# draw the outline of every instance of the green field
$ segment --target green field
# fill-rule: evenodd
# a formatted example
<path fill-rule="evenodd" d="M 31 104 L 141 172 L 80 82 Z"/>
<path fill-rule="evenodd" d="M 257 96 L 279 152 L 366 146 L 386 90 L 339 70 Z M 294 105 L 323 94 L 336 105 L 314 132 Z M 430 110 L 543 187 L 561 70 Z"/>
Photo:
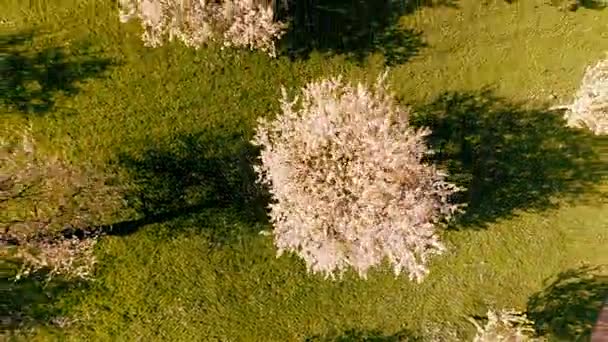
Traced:
<path fill-rule="evenodd" d="M 62 153 L 75 164 L 100 166 L 120 173 L 121 179 L 150 201 L 145 215 L 135 199 L 130 210 L 117 214 L 114 232 L 103 238 L 96 251 L 100 260 L 95 281 L 87 284 L 43 284 L 34 279 L 9 280 L 14 268 L 2 266 L 2 316 L 19 311 L 28 319 L 12 333 L 26 340 L 164 341 L 397 341 L 400 336 L 422 334 L 434 325 L 456 333 L 460 339 L 470 339 L 476 330 L 466 317 L 483 316 L 489 308 L 516 308 L 536 320 L 538 331 L 556 340 L 587 340 L 601 301 L 608 295 L 608 221 L 608 140 L 564 127 L 560 115 L 545 108 L 571 100 L 586 67 L 608 52 L 608 10 L 581 8 L 573 13 L 538 0 L 513 2 L 465 0 L 443 5 L 408 8 L 386 28 L 387 35 L 371 44 L 332 45 L 330 40 L 316 42 L 319 51 L 271 59 L 262 53 L 211 48 L 192 50 L 175 43 L 153 50 L 142 46 L 138 23 L 120 24 L 113 1 L 57 0 L 0 0 L 0 53 L 3 59 L 0 124 L 5 129 L 32 122 L 34 135 L 46 153 Z M 343 280 L 334 282 L 307 273 L 302 261 L 288 254 L 277 259 L 271 238 L 257 233 L 269 227 L 259 200 L 250 197 L 256 151 L 249 144 L 258 117 L 276 114 L 281 85 L 291 89 L 322 76 L 342 74 L 352 80 L 371 80 L 384 70 L 390 64 L 390 82 L 400 102 L 417 108 L 415 123 L 430 125 L 436 131 L 432 143 L 446 151 L 439 159 L 467 187 L 468 213 L 443 234 L 450 251 L 432 262 L 430 275 L 419 286 L 403 276 L 395 278 L 388 267 L 376 270 L 364 281 L 348 273 Z M 75 322 L 62 330 L 52 324 L 50 316 L 71 317 Z"/>

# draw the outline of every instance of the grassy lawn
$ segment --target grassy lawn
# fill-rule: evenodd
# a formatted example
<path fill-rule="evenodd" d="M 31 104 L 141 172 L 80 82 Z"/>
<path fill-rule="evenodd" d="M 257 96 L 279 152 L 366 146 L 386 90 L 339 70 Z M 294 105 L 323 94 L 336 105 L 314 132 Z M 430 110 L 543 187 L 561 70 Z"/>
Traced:
<path fill-rule="evenodd" d="M 557 340 L 586 340 L 601 300 L 608 294 L 608 279 L 602 265 L 608 265 L 608 217 L 607 184 L 608 141 L 566 128 L 557 114 L 545 108 L 571 99 L 586 66 L 601 58 L 608 47 L 608 11 L 582 8 L 571 13 L 535 0 L 514 2 L 463 0 L 448 6 L 411 8 L 395 24 L 407 45 L 377 45 L 358 51 L 354 57 L 319 42 L 321 52 L 271 59 L 260 53 L 224 51 L 215 48 L 192 50 L 175 43 L 155 50 L 142 47 L 137 23 L 120 24 L 112 1 L 58 0 L 1 0 L 0 43 L 3 56 L 0 128 L 15 127 L 31 121 L 35 136 L 48 153 L 62 152 L 73 163 L 99 165 L 116 172 L 138 192 L 130 199 L 132 210 L 116 215 L 116 229 L 99 243 L 97 279 L 90 284 L 41 284 L 33 280 L 8 281 L 13 268 L 2 266 L 2 311 L 19 310 L 33 318 L 19 331 L 29 340 L 148 341 L 303 341 L 308 340 L 387 341 L 437 325 L 470 339 L 475 329 L 466 317 L 484 315 L 488 308 L 513 308 L 525 311 L 538 322 L 538 329 Z M 450 169 L 456 180 L 468 185 L 469 212 L 444 234 L 450 252 L 434 260 L 429 277 L 419 286 L 382 268 L 363 281 L 350 274 L 336 283 L 307 273 L 303 263 L 293 255 L 276 258 L 271 238 L 257 233 L 269 227 L 260 201 L 251 197 L 253 150 L 249 144 L 257 117 L 275 115 L 281 85 L 292 89 L 320 76 L 341 74 L 352 80 L 370 80 L 384 70 L 385 63 L 391 64 L 390 81 L 400 101 L 418 108 L 416 122 L 434 127 L 433 143 L 445 151 L 436 160 Z M 77 318 L 71 326 L 59 330 L 47 320 L 53 314 Z M 147 198 L 146 217 L 139 199 Z"/>

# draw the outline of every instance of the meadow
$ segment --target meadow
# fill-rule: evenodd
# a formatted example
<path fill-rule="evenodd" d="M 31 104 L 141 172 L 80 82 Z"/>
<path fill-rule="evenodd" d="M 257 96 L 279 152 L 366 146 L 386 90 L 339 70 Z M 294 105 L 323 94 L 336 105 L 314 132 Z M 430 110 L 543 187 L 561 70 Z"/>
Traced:
<path fill-rule="evenodd" d="M 573 12 L 539 0 L 521 0 L 516 2 L 465 0 L 415 6 L 409 3 L 388 14 L 374 8 L 359 12 L 347 6 L 326 15 L 323 25 L 306 30 L 293 29 L 281 46 L 281 54 L 274 60 L 263 53 L 206 47 L 195 51 L 176 42 L 154 49 L 142 46 L 138 23 L 120 24 L 114 1 L 58 0 L 1 0 L 0 5 L 0 56 L 1 60 L 0 127 L 5 132 L 29 123 L 43 153 L 60 153 L 74 165 L 92 165 L 111 171 L 131 190 L 125 200 L 129 208 L 112 219 L 96 251 L 99 260 L 95 280 L 87 283 L 46 282 L 35 277 L 13 281 L 18 265 L 0 262 L 2 295 L 0 316 L 21 314 L 22 324 L 2 327 L 15 340 L 157 341 L 392 341 L 420 336 L 433 327 L 469 340 L 476 330 L 467 317 L 483 317 L 489 308 L 512 308 L 526 312 L 536 323 L 537 331 L 556 341 L 587 340 L 602 301 L 608 296 L 608 139 L 564 126 L 560 113 L 547 108 L 570 101 L 587 66 L 602 58 L 608 49 L 608 10 L 582 7 Z M 441 234 L 450 250 L 432 262 L 429 275 L 420 285 L 392 274 L 388 267 L 378 268 L 364 280 L 351 273 L 335 282 L 308 273 L 301 260 L 289 254 L 277 258 L 272 238 L 258 233 L 271 228 L 264 207 L 268 200 L 255 191 L 253 168 L 258 151 L 250 145 L 258 117 L 271 117 L 278 112 L 281 86 L 293 90 L 318 77 L 340 74 L 350 80 L 369 82 L 388 67 L 390 83 L 400 102 L 414 108 L 413 124 L 432 127 L 431 145 L 441 151 L 433 161 L 448 169 L 454 180 L 466 186 L 467 212 Z M 70 317 L 71 324 L 62 328 L 53 317 Z"/>

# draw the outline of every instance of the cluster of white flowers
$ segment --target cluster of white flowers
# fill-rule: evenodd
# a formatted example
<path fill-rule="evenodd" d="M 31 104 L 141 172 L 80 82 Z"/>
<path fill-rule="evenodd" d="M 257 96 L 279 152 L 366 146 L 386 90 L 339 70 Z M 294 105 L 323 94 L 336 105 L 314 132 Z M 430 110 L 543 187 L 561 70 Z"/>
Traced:
<path fill-rule="evenodd" d="M 472 342 L 523 342 L 542 341 L 542 339 L 533 337 L 535 331 L 533 327 L 533 322 L 528 319 L 524 313 L 512 310 L 502 310 L 498 312 L 490 309 L 487 314 L 488 322 L 482 327 L 475 320 L 470 321 L 477 327 L 477 333 Z"/>
<path fill-rule="evenodd" d="M 51 238 L 40 241 L 28 241 L 24 245 L 20 245 L 14 257 L 18 258 L 22 262 L 22 266 L 16 277 L 18 279 L 29 274 L 40 270 L 44 270 L 48 272 L 48 279 L 58 274 L 67 279 L 78 279 L 87 280 L 92 278 L 95 264 L 97 260 L 94 254 L 94 248 L 97 241 L 97 237 L 90 237 L 82 239 L 74 237 L 72 238 Z"/>
<path fill-rule="evenodd" d="M 576 95 L 574 102 L 568 105 L 555 107 L 566 109 L 565 116 L 568 126 L 575 127 L 587 128 L 597 135 L 608 134 L 608 57 L 595 65 L 587 68 L 580 87 Z"/>
<path fill-rule="evenodd" d="M 429 152 L 424 140 L 429 131 L 425 129 L 414 129 L 408 125 L 409 110 L 399 107 L 386 83 L 386 72 L 372 88 L 343 82 L 340 77 L 309 83 L 303 88 L 301 98 L 289 99 L 284 88 L 281 103 L 282 113 L 272 121 L 261 119 L 253 143 L 262 147 L 261 166 L 256 167 L 261 181 L 269 186 L 275 202 L 270 205 L 274 239 L 280 256 L 285 250 L 294 252 L 304 259 L 310 271 L 323 273 L 330 277 L 341 274 L 350 266 L 364 278 L 369 269 L 388 259 L 397 275 L 404 270 L 410 278 L 420 282 L 428 272 L 427 263 L 432 255 L 440 253 L 445 249 L 437 234 L 436 227 L 454 214 L 459 206 L 449 203 L 449 197 L 460 189 L 444 180 L 446 175 L 422 160 Z"/>
<path fill-rule="evenodd" d="M 264 51 L 272 57 L 276 56 L 275 41 L 285 33 L 286 25 L 279 21 L 274 21 L 274 12 L 272 6 L 258 3 L 254 0 L 223 0 L 219 2 L 200 0 L 120 0 L 120 20 L 124 23 L 134 17 L 138 17 L 144 30 L 141 38 L 147 46 L 156 47 L 162 45 L 166 39 L 170 41 L 177 38 L 190 47 L 198 48 L 212 41 L 218 41 L 227 47 L 234 47 L 254 49 Z"/>

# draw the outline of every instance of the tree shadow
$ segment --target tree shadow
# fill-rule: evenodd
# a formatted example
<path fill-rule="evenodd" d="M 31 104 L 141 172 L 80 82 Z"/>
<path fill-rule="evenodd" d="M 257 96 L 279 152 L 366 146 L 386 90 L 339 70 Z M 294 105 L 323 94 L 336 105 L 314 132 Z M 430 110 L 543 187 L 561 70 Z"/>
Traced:
<path fill-rule="evenodd" d="M 412 29 L 400 27 L 399 22 L 400 17 L 406 14 L 411 13 L 421 6 L 456 6 L 454 1 L 387 0 L 372 1 L 366 0 L 330 0 L 326 1 L 310 0 L 296 0 L 288 2 L 287 9 L 280 12 L 279 17 L 285 18 L 290 21 L 290 29 L 282 41 L 282 49 L 285 53 L 293 58 L 307 58 L 312 51 L 333 54 L 344 54 L 354 61 L 361 62 L 369 55 L 373 53 L 379 53 L 384 54 L 386 65 L 403 64 L 418 53 L 420 49 L 426 46 L 421 32 Z"/>
<path fill-rule="evenodd" d="M 403 330 L 393 334 L 386 334 L 379 330 L 373 330 L 365 331 L 353 329 L 337 334 L 328 334 L 324 336 L 320 335 L 316 335 L 305 339 L 306 342 L 388 342 L 423 341 L 424 339 L 420 336 L 408 330 Z"/>
<path fill-rule="evenodd" d="M 452 92 L 444 94 L 430 104 L 419 108 L 412 120 L 412 125 L 430 127 L 433 133 L 429 138 L 429 143 L 436 152 L 430 159 L 449 171 L 450 180 L 468 189 L 457 200 L 468 203 L 467 211 L 456 221 L 461 227 L 476 228 L 484 227 L 486 223 L 515 215 L 517 211 L 543 210 L 557 206 L 557 202 L 552 196 L 558 195 L 567 199 L 576 199 L 593 189 L 593 185 L 602 179 L 601 171 L 604 167 L 594 148 L 600 140 L 582 130 L 567 128 L 560 114 L 547 110 L 527 107 L 495 96 L 491 90 L 486 89 L 478 92 Z"/>
<path fill-rule="evenodd" d="M 608 296 L 608 277 L 604 271 L 602 276 L 600 267 L 583 267 L 578 269 L 572 269 L 558 274 L 555 280 L 542 291 L 533 295 L 528 302 L 528 316 L 535 321 L 537 331 L 541 336 L 548 333 L 561 339 L 570 341 L 589 340 L 592 329 L 599 315 L 602 304 Z"/>
<path fill-rule="evenodd" d="M 41 272 L 16 280 L 14 278 L 15 271 L 18 266 L 17 263 L 3 261 L 2 267 L 9 266 L 10 271 L 0 277 L 0 311 L 0 336 L 8 337 L 26 334 L 32 328 L 60 324 L 62 311 L 58 306 L 58 299 L 62 294 L 78 285 L 78 283 L 67 281 L 57 277 L 47 280 L 47 275 Z"/>
<path fill-rule="evenodd" d="M 127 171 L 129 183 L 126 201 L 143 217 L 136 220 L 118 223 L 103 229 L 109 235 L 127 235 L 148 224 L 172 221 L 168 225 L 176 232 L 188 222 L 204 222 L 205 229 L 218 241 L 233 238 L 236 234 L 253 233 L 258 223 L 264 224 L 268 222 L 266 209 L 269 199 L 268 191 L 256 183 L 256 175 L 252 166 L 258 155 L 258 149 L 252 145 L 240 134 L 228 135 L 203 132 L 196 134 L 184 134 L 168 141 L 152 144 L 145 150 L 137 154 L 122 154 L 119 158 L 119 162 Z M 239 228 L 229 232 L 230 222 L 240 222 Z"/>
<path fill-rule="evenodd" d="M 596 9 L 600 10 L 605 8 L 608 7 L 608 3 L 604 0 L 577 0 L 576 2 L 579 8 L 580 7 L 581 7 L 589 9 Z"/>
<path fill-rule="evenodd" d="M 35 50 L 31 43 L 36 33 L 32 31 L 0 36 L 0 106 L 13 109 L 28 114 L 38 114 L 45 113 L 53 109 L 56 95 L 61 94 L 73 96 L 79 92 L 79 84 L 88 79 L 101 76 L 106 69 L 115 64 L 111 59 L 95 57 L 90 51 L 86 42 L 77 43 L 70 47 L 64 46 L 45 48 L 41 50 Z"/>
<path fill-rule="evenodd" d="M 562 6 L 567 9 L 571 11 L 575 11 L 581 8 L 592 9 L 597 10 L 601 10 L 608 7 L 608 2 L 601 0 L 551 0 L 551 4 L 554 6 Z"/>

